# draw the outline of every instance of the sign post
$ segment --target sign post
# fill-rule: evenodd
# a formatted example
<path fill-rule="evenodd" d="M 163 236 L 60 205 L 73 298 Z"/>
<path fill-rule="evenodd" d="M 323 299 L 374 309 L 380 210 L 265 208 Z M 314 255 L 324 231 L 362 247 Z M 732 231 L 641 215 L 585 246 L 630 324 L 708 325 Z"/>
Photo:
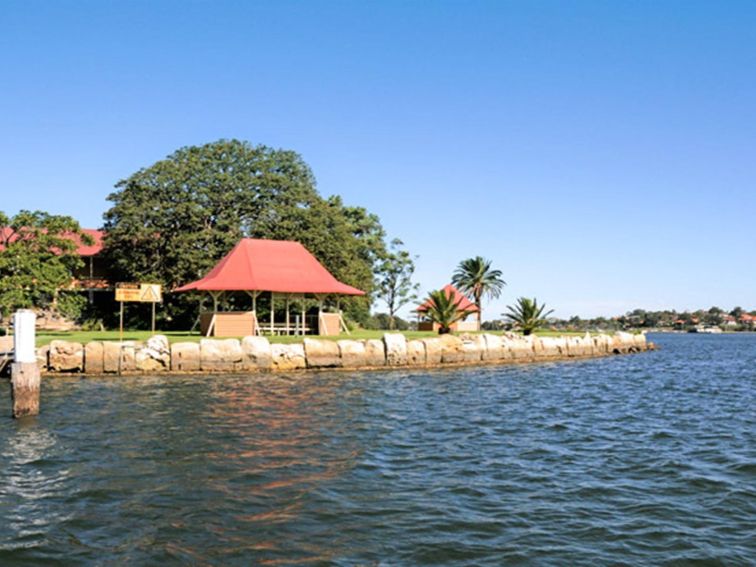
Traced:
<path fill-rule="evenodd" d="M 18 310 L 14 316 L 14 361 L 11 368 L 11 392 L 13 408 L 12 413 L 14 418 L 39 414 L 40 370 L 36 363 L 35 334 L 36 314 L 30 310 Z"/>
<path fill-rule="evenodd" d="M 155 305 L 162 302 L 162 288 L 160 284 L 132 283 L 118 283 L 116 287 L 115 299 L 120 303 L 120 340 L 123 341 L 124 302 L 147 302 L 152 304 L 151 328 L 153 333 L 155 332 L 156 320 L 156 309 Z"/>

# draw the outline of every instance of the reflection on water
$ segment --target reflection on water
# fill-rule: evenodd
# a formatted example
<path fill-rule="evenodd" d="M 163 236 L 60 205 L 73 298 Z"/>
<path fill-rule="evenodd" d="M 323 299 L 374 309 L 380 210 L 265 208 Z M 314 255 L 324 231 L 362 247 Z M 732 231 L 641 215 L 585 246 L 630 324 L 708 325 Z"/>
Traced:
<path fill-rule="evenodd" d="M 748 565 L 755 555 L 752 525 L 755 514 L 754 380 L 756 337 L 706 337 L 660 336 L 663 351 L 638 356 L 547 365 L 436 371 L 262 376 L 46 380 L 43 385 L 43 414 L 34 420 L 8 421 L 0 429 L 0 564 L 241 564 L 491 564 L 526 562 L 564 564 L 693 562 L 699 560 Z"/>

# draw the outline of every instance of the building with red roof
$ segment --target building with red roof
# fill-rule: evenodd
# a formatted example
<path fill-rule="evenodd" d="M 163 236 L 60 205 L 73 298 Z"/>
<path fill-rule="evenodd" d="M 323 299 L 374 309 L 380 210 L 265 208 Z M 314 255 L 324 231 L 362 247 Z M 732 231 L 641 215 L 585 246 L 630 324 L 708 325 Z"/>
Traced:
<path fill-rule="evenodd" d="M 244 238 L 201 279 L 177 288 L 176 292 L 196 291 L 209 293 L 213 300 L 213 311 L 200 314 L 199 321 L 203 334 L 218 336 L 242 336 L 264 332 L 290 334 L 303 334 L 314 329 L 314 325 L 308 328 L 304 306 L 306 298 L 313 298 L 318 301 L 317 334 L 337 334 L 342 328 L 346 329 L 340 313 L 324 313 L 323 300 L 328 296 L 363 296 L 365 292 L 338 281 L 300 242 Z M 219 310 L 220 300 L 230 293 L 243 293 L 248 295 L 252 300 L 251 312 L 223 312 Z M 257 300 L 263 293 L 268 294 L 270 301 L 270 319 L 266 326 L 257 321 Z M 275 320 L 275 302 L 277 297 L 285 302 L 284 321 L 278 324 Z M 293 326 L 289 309 L 292 299 L 301 303 L 301 313 L 296 315 Z"/>
<path fill-rule="evenodd" d="M 477 306 L 466 296 L 450 283 L 442 288 L 442 291 L 457 305 L 460 312 L 466 312 L 470 315 L 478 312 Z M 480 331 L 477 319 L 473 321 L 467 321 L 466 318 L 450 326 L 453 331 Z M 438 331 L 438 325 L 428 320 L 420 320 L 418 323 L 418 330 L 429 330 Z M 415 310 L 421 319 L 427 312 L 431 303 L 429 299 L 419 305 Z"/>

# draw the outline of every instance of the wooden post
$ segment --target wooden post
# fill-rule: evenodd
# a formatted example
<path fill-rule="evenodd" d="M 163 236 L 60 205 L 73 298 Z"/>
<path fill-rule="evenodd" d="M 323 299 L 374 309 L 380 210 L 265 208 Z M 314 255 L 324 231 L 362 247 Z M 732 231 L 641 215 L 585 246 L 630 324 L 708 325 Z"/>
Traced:
<path fill-rule="evenodd" d="M 301 331 L 302 336 L 304 336 L 306 332 L 306 310 L 305 299 L 303 295 L 301 306 L 301 318 L 302 322 Z"/>
<path fill-rule="evenodd" d="M 40 371 L 36 361 L 35 334 L 36 314 L 30 310 L 18 310 L 14 316 L 14 361 L 11 367 L 11 378 L 12 416 L 16 418 L 39 414 L 40 383 Z"/>
<path fill-rule="evenodd" d="M 120 342 L 123 342 L 123 334 L 124 312 L 124 302 L 122 301 L 118 303 L 120 303 L 120 308 L 119 329 L 119 338 Z"/>
<path fill-rule="evenodd" d="M 152 314 L 151 323 L 152 331 L 153 335 L 155 333 L 156 321 L 156 304 L 153 300 L 152 305 Z"/>

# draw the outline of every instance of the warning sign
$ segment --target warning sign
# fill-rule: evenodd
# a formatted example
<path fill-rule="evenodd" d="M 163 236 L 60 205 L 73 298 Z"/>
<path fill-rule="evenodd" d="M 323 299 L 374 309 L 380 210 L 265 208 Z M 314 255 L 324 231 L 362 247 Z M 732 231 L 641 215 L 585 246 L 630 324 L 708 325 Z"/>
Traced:
<path fill-rule="evenodd" d="M 162 290 L 161 285 L 157 284 L 118 283 L 116 287 L 115 294 L 116 301 L 123 302 L 143 302 L 158 303 L 162 302 Z"/>

